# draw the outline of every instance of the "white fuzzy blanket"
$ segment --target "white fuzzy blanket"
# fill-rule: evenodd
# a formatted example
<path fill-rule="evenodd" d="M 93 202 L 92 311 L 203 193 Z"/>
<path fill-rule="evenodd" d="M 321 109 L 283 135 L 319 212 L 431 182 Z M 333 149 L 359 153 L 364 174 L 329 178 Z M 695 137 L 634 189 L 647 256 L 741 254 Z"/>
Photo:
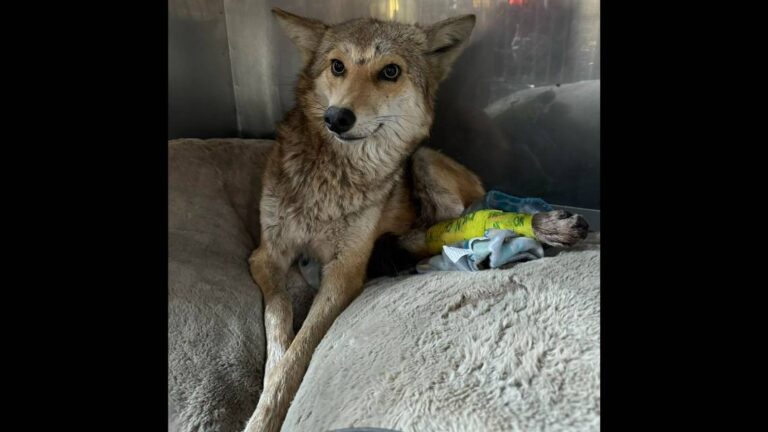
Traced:
<path fill-rule="evenodd" d="M 313 357 L 309 370 L 288 414 L 283 431 L 316 431 L 355 426 L 372 426 L 408 431 L 598 431 L 600 422 L 599 315 L 599 246 L 583 245 L 579 251 L 566 251 L 555 257 L 521 264 L 511 269 L 465 273 L 453 272 L 373 281 L 334 324 Z"/>

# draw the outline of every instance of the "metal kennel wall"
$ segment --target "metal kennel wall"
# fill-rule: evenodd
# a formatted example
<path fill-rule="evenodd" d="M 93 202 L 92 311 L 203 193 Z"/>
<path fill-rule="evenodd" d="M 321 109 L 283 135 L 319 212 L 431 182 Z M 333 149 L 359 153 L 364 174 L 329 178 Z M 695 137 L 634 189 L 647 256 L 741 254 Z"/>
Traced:
<path fill-rule="evenodd" d="M 599 0 L 169 0 L 169 137 L 271 137 L 276 123 L 293 104 L 293 88 L 300 65 L 299 54 L 269 14 L 273 6 L 331 23 L 366 16 L 405 22 L 430 23 L 459 14 L 474 13 L 478 20 L 469 45 L 438 93 L 436 118 L 429 145 L 444 151 L 481 175 L 488 189 L 497 189 L 519 196 L 536 196 L 558 205 L 600 210 L 600 19 Z"/>

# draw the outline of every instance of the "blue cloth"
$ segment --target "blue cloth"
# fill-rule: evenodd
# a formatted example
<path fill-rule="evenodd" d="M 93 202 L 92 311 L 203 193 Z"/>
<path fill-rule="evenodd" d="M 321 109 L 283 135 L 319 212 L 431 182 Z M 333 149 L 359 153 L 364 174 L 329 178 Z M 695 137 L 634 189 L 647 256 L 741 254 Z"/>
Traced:
<path fill-rule="evenodd" d="M 478 210 L 487 209 L 494 209 L 506 212 L 533 214 L 541 212 L 546 212 L 555 210 L 550 205 L 543 200 L 538 198 L 520 198 L 497 191 L 493 190 L 486 193 L 483 198 L 475 202 L 466 209 L 463 214 L 471 213 Z"/>
<path fill-rule="evenodd" d="M 437 255 L 423 261 L 417 265 L 417 272 L 422 273 L 433 271 L 478 271 L 487 268 L 497 268 L 520 261 L 537 259 L 543 257 L 544 253 L 541 243 L 531 238 L 519 236 L 511 230 L 499 230 L 492 229 L 485 232 L 485 237 L 474 238 L 470 240 L 444 247 L 441 255 Z"/>

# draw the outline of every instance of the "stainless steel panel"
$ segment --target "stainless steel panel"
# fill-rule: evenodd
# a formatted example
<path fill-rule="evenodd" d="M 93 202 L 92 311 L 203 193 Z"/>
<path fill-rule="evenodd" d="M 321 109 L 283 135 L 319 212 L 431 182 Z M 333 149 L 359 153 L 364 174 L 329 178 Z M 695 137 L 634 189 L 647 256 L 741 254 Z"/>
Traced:
<path fill-rule="evenodd" d="M 190 137 L 204 138 L 237 136 L 238 132 L 235 103 L 229 55 L 229 48 L 222 0 L 169 0 L 168 35 L 168 132 L 169 138 Z"/>
<path fill-rule="evenodd" d="M 281 104 L 277 71 L 277 60 L 281 55 L 280 48 L 273 40 L 273 28 L 276 24 L 266 1 L 238 0 L 224 0 L 225 13 L 230 50 L 232 73 L 240 135 L 248 137 L 263 137 L 273 133 L 276 123 L 280 121 L 285 110 Z"/>

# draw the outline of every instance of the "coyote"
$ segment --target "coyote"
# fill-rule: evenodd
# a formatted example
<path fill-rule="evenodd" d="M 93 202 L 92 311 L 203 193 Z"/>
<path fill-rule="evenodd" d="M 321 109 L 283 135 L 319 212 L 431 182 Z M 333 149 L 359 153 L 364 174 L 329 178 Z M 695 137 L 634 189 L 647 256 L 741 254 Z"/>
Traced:
<path fill-rule="evenodd" d="M 273 8 L 274 16 L 299 50 L 304 63 L 296 87 L 296 105 L 278 126 L 276 140 L 265 168 L 260 206 L 261 242 L 249 258 L 250 272 L 263 294 L 267 354 L 263 389 L 255 411 L 247 424 L 245 432 L 278 431 L 309 364 L 313 351 L 338 315 L 361 292 L 374 242 L 384 234 L 398 235 L 400 246 L 417 258 L 426 256 L 425 229 L 435 222 L 459 216 L 467 206 L 486 193 L 475 173 L 440 153 L 418 145 L 426 139 L 432 126 L 436 89 L 466 45 L 475 23 L 474 15 L 459 16 L 426 26 L 357 18 L 334 26 Z M 301 329 L 293 336 L 292 305 L 285 288 L 287 271 L 299 254 L 308 254 L 323 266 L 321 285 Z M 567 246 L 586 236 L 587 223 L 579 216 L 560 211 L 540 214 L 535 222 L 550 234 L 545 243 Z"/>

